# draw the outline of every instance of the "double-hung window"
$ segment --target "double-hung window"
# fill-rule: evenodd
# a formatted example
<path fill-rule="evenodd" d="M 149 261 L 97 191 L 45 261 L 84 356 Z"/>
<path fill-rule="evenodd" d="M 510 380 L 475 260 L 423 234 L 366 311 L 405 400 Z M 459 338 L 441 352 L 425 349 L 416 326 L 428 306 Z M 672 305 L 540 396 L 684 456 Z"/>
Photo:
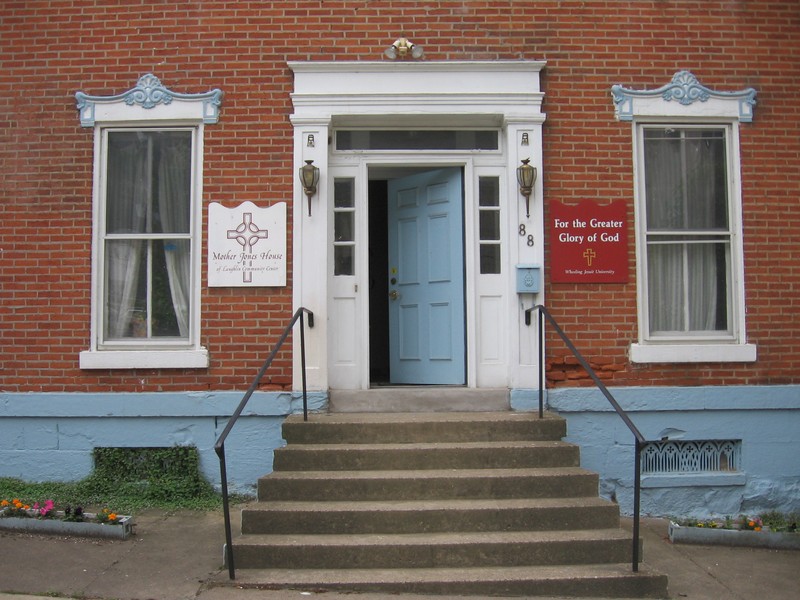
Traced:
<path fill-rule="evenodd" d="M 81 369 L 134 368 L 207 368 L 209 354 L 200 344 L 200 288 L 202 147 L 204 123 L 216 123 L 221 93 L 217 90 L 204 94 L 176 94 L 163 87 L 155 76 L 145 75 L 136 88 L 118 96 L 92 97 L 79 92 L 76 96 L 83 126 L 94 126 L 95 156 L 92 274 L 92 331 L 90 348 L 80 354 Z"/>
<path fill-rule="evenodd" d="M 189 344 L 196 333 L 192 331 L 195 284 L 191 258 L 196 253 L 193 222 L 192 166 L 195 130 L 191 129 L 173 129 L 153 130 L 104 130 L 104 160 L 100 226 L 102 272 L 100 281 L 101 347 L 143 347 L 156 344 L 162 347 Z"/>
<path fill-rule="evenodd" d="M 731 124 L 655 124 L 641 123 L 636 126 L 638 197 L 637 232 L 640 311 L 640 344 L 632 347 L 632 359 L 641 361 L 690 362 L 720 360 L 742 360 L 750 356 L 753 349 L 744 346 L 743 262 L 741 252 L 740 199 L 733 153 L 738 155 Z"/>
<path fill-rule="evenodd" d="M 687 362 L 754 361 L 757 348 L 746 342 L 742 208 L 739 156 L 739 122 L 750 122 L 756 93 L 751 88 L 740 92 L 716 92 L 702 86 L 690 72 L 677 72 L 671 83 L 653 91 L 642 91 L 613 86 L 612 91 L 618 118 L 633 122 L 635 156 L 637 276 L 639 338 L 631 347 L 630 357 L 633 362 Z"/>
<path fill-rule="evenodd" d="M 730 203 L 727 152 L 728 140 L 727 129 L 720 127 L 642 126 L 639 131 L 644 163 L 640 168 L 645 199 L 640 208 L 644 214 L 643 230 L 645 262 L 642 269 L 646 274 L 643 284 L 647 300 L 642 321 L 646 329 L 645 338 L 650 341 L 676 339 L 732 340 L 735 332 L 732 318 L 734 273 L 731 252 L 733 235 Z"/>

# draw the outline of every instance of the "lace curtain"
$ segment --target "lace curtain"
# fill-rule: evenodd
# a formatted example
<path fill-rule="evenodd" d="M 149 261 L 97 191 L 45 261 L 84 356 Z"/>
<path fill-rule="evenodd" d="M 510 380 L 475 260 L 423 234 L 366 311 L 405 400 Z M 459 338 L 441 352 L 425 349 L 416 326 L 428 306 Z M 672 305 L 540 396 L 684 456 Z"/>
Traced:
<path fill-rule="evenodd" d="M 191 277 L 190 242 L 186 235 L 171 238 L 169 234 L 190 234 L 191 133 L 184 131 L 152 132 L 109 132 L 107 158 L 105 266 L 105 339 L 142 338 L 176 336 L 187 338 L 189 334 L 190 283 Z"/>
<path fill-rule="evenodd" d="M 186 233 L 190 232 L 190 212 L 189 207 L 190 189 L 190 137 L 184 134 L 180 139 L 171 138 L 162 143 L 162 155 L 158 166 L 160 182 L 158 200 L 163 230 L 167 232 Z M 164 244 L 164 252 L 172 304 L 181 337 L 188 337 L 189 327 L 189 312 L 191 265 L 188 240 L 175 240 Z"/>
<path fill-rule="evenodd" d="M 720 130 L 666 129 L 647 129 L 645 133 L 645 149 L 648 289 L 650 333 L 662 333 L 715 331 L 727 328 L 727 285 L 728 227 L 724 132 Z"/>

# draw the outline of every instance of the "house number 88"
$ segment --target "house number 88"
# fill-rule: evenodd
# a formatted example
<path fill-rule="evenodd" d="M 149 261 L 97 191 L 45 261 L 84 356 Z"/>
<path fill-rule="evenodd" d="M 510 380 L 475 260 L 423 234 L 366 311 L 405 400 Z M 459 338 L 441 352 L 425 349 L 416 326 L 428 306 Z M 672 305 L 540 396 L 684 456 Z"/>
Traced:
<path fill-rule="evenodd" d="M 533 234 L 528 234 L 526 228 L 526 224 L 519 224 L 519 233 L 520 237 L 527 237 L 526 242 L 527 246 L 532 247 L 534 246 L 534 239 Z"/>

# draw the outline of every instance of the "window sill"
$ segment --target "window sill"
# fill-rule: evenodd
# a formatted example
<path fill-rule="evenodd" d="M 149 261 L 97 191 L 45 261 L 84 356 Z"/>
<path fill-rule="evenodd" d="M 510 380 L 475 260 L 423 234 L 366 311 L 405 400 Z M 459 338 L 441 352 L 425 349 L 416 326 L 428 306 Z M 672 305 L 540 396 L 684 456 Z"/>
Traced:
<path fill-rule="evenodd" d="M 755 344 L 643 344 L 633 343 L 630 347 L 630 360 L 634 363 L 691 363 L 714 362 L 755 362 L 757 355 L 757 348 Z"/>
<path fill-rule="evenodd" d="M 745 473 L 697 473 L 646 475 L 642 475 L 641 484 L 642 488 L 696 487 L 742 486 L 746 484 L 746 478 Z"/>
<path fill-rule="evenodd" d="M 166 369 L 189 368 L 209 368 L 209 355 L 207 349 L 201 348 L 196 350 L 168 350 L 114 351 L 85 351 L 80 353 L 80 369 Z"/>

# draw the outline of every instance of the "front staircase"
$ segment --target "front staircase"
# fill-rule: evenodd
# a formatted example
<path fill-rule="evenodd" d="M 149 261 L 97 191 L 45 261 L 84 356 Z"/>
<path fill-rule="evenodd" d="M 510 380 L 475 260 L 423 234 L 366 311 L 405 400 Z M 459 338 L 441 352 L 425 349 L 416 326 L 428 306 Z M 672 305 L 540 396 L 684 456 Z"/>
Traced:
<path fill-rule="evenodd" d="M 282 426 L 287 446 L 275 451 L 274 472 L 258 481 L 258 501 L 242 511 L 242 534 L 234 539 L 236 586 L 281 589 L 491 596 L 537 596 L 629 598 L 667 598 L 667 579 L 641 563 L 638 573 L 631 567 L 632 539 L 620 527 L 618 506 L 598 497 L 598 476 L 579 467 L 579 448 L 560 439 L 567 433 L 565 421 L 555 416 L 513 412 L 494 413 L 367 413 L 311 414 L 308 423 L 293 415 Z"/>

